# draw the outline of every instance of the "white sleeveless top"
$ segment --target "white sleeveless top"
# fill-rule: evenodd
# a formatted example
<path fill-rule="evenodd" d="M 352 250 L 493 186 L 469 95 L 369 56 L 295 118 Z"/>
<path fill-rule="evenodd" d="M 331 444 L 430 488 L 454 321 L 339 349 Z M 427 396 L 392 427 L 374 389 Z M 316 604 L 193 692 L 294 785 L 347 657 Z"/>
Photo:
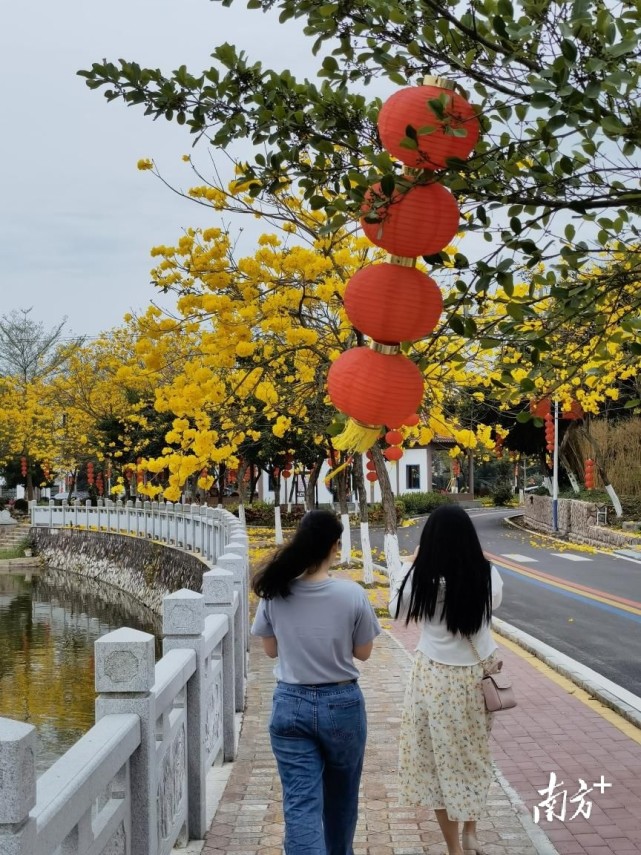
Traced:
<path fill-rule="evenodd" d="M 452 634 L 447 628 L 445 621 L 440 619 L 442 601 L 439 594 L 434 616 L 422 622 L 421 635 L 416 649 L 435 662 L 452 665 L 473 665 L 479 661 L 468 639 L 458 634 Z M 481 659 L 485 659 L 498 648 L 492 636 L 490 625 L 485 623 L 479 631 L 471 638 Z M 406 561 L 397 577 L 390 577 L 390 587 L 389 610 L 391 616 L 395 619 L 399 589 L 412 564 Z M 501 603 L 503 582 L 496 568 L 492 565 L 491 572 L 492 610 L 496 609 Z M 405 620 L 409 603 L 411 587 L 411 575 L 404 588 L 399 611 L 398 620 Z"/>

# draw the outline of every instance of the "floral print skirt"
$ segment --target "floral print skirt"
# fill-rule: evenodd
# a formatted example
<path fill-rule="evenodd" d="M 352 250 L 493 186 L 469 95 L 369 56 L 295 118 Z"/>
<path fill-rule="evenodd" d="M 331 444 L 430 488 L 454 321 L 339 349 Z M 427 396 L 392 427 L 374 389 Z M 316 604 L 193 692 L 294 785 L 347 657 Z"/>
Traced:
<path fill-rule="evenodd" d="M 399 796 L 401 804 L 446 810 L 451 821 L 477 820 L 481 818 L 493 774 L 489 744 L 492 716 L 485 708 L 480 682 L 483 675 L 483 665 L 487 666 L 494 660 L 494 654 L 482 663 L 469 666 L 455 666 L 434 662 L 417 650 L 406 691 L 399 741 Z"/>

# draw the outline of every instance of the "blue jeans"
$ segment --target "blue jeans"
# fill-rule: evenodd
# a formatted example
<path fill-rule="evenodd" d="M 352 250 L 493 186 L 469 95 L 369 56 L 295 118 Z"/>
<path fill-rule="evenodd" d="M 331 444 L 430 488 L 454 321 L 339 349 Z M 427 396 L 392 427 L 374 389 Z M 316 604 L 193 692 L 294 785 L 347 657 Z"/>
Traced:
<path fill-rule="evenodd" d="M 312 687 L 279 682 L 274 692 L 273 707 L 269 728 L 272 748 L 277 763 L 283 790 L 283 807 L 285 823 L 285 855 L 354 855 L 352 846 L 358 813 L 358 796 L 367 732 L 364 698 L 357 682 Z"/>

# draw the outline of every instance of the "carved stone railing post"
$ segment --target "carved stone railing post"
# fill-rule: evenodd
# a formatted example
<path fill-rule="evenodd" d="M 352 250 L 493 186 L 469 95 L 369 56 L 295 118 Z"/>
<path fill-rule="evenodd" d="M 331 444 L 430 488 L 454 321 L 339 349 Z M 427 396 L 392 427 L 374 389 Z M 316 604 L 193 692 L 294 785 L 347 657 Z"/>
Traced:
<path fill-rule="evenodd" d="M 36 783 L 35 766 L 36 732 L 34 726 L 0 717 L 0 855 L 32 855 L 36 847 L 36 822 L 29 817 L 29 813 L 36 803 Z"/>
<path fill-rule="evenodd" d="M 223 662 L 223 737 L 225 762 L 235 759 L 235 712 L 243 710 L 244 700 L 244 673 L 242 663 L 244 657 L 240 600 L 238 593 L 234 589 L 234 578 L 232 572 L 217 567 L 203 574 L 202 588 L 205 604 L 206 615 L 227 615 L 229 620 L 229 629 L 223 640 L 222 652 Z"/>
<path fill-rule="evenodd" d="M 239 554 L 243 558 L 244 566 L 244 586 L 245 608 L 248 609 L 248 602 L 250 582 L 249 545 L 249 540 L 245 530 L 237 521 L 233 527 L 227 547 L 228 552 Z M 245 642 L 247 653 L 249 650 L 250 637 L 249 628 L 249 623 L 246 619 L 245 626 Z"/>
<path fill-rule="evenodd" d="M 156 745 L 156 717 L 155 698 L 151 690 L 155 681 L 155 640 L 151 634 L 128 628 L 121 628 L 105 635 L 95 642 L 95 686 L 99 695 L 96 701 L 96 722 L 109 714 L 133 713 L 139 716 L 141 728 L 141 742 L 131 759 L 132 823 L 132 851 L 139 855 L 157 855 L 158 847 Z"/>
<path fill-rule="evenodd" d="M 203 839 L 207 830 L 206 815 L 206 781 L 207 769 L 205 745 L 207 720 L 206 669 L 206 656 L 203 634 L 205 613 L 203 595 L 184 588 L 163 598 L 163 655 L 174 649 L 193 649 L 196 654 L 196 670 L 187 683 L 187 735 L 188 757 L 188 814 L 189 836 L 196 839 Z"/>
<path fill-rule="evenodd" d="M 246 560 L 239 548 L 237 552 L 226 551 L 217 559 L 217 566 L 230 571 L 234 574 L 234 583 L 235 589 L 238 593 L 241 605 L 240 610 L 240 623 L 243 653 L 242 659 L 243 669 L 243 674 L 247 675 L 247 657 L 246 653 L 248 646 L 249 629 L 248 600 L 248 584 L 246 566 Z"/>

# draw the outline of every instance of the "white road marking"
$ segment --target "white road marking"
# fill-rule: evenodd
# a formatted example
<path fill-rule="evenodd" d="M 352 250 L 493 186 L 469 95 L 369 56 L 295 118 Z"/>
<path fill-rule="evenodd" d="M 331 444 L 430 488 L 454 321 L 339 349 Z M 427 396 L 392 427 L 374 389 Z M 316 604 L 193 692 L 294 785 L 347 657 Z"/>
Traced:
<path fill-rule="evenodd" d="M 593 559 L 572 553 L 551 553 L 552 556 L 566 559 L 572 561 L 578 562 L 585 561 L 590 561 Z"/>
<path fill-rule="evenodd" d="M 537 563 L 538 559 L 523 555 L 514 553 L 502 553 L 501 556 L 513 561 L 523 563 Z"/>

